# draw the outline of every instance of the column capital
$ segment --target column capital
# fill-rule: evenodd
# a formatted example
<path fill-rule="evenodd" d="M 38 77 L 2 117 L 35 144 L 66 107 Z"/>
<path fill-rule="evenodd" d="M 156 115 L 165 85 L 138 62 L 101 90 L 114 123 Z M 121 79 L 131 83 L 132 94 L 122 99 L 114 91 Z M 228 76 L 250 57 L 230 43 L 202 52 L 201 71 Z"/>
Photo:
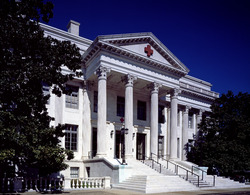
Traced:
<path fill-rule="evenodd" d="M 184 114 L 188 114 L 188 113 L 191 108 L 191 106 L 187 105 L 185 107 Z"/>
<path fill-rule="evenodd" d="M 198 114 L 198 116 L 202 116 L 202 114 L 206 111 L 203 109 L 199 109 Z"/>
<path fill-rule="evenodd" d="M 128 86 L 133 86 L 134 81 L 137 80 L 137 77 L 129 74 L 126 75 L 121 77 L 122 82 L 125 82 L 125 85 Z"/>
<path fill-rule="evenodd" d="M 96 71 L 95 72 L 95 73 L 98 77 L 98 79 L 105 79 L 105 81 L 107 77 L 107 73 L 111 72 L 110 71 L 110 68 L 102 66 L 101 66 L 99 67 L 98 67 Z"/>
<path fill-rule="evenodd" d="M 152 83 L 151 83 L 147 85 L 148 89 L 152 90 L 151 91 L 151 93 L 158 93 L 159 92 L 159 88 L 163 86 L 159 83 L 154 82 Z"/>
<path fill-rule="evenodd" d="M 177 98 L 178 96 L 181 92 L 182 91 L 178 88 L 173 88 L 175 89 L 171 89 L 170 92 L 171 98 Z"/>

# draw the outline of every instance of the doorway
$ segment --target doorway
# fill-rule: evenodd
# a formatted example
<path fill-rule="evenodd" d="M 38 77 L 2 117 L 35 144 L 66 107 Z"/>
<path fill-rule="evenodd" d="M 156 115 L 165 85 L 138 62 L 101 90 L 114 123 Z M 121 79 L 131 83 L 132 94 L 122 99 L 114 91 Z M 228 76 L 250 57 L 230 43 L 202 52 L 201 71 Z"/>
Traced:
<path fill-rule="evenodd" d="M 97 150 L 97 128 L 93 128 L 92 131 L 92 147 L 91 156 L 92 158 L 96 156 Z"/>
<path fill-rule="evenodd" d="M 124 134 L 121 135 L 121 131 L 116 131 L 115 138 L 115 158 L 121 159 L 122 157 L 122 145 L 124 142 Z"/>
<path fill-rule="evenodd" d="M 136 141 L 137 147 L 136 156 L 137 160 L 145 160 L 145 140 L 146 134 L 138 133 L 137 134 L 137 141 L 136 139 L 137 143 Z"/>

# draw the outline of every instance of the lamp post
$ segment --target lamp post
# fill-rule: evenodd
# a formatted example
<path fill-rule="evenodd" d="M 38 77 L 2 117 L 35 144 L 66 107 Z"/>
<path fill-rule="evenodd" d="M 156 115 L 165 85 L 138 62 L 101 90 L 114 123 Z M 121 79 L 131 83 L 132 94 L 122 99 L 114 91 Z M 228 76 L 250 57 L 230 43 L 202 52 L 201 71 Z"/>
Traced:
<path fill-rule="evenodd" d="M 122 128 L 121 131 L 121 136 L 124 135 L 124 137 L 122 147 L 122 165 L 127 165 L 127 164 L 125 160 L 125 135 L 129 134 L 128 133 L 128 129 L 126 128 Z"/>

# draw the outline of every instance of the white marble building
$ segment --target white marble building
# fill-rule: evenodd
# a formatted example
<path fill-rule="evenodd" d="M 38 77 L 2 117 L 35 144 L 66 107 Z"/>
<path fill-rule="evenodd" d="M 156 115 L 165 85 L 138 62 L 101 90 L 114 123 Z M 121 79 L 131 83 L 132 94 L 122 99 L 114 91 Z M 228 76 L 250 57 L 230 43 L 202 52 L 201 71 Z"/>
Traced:
<path fill-rule="evenodd" d="M 69 168 L 61 173 L 67 178 L 74 178 L 90 176 L 110 176 L 114 179 L 119 173 L 120 168 L 110 168 L 115 158 L 121 159 L 121 145 L 124 136 L 121 136 L 121 128 L 127 128 L 129 133 L 125 135 L 125 158 L 141 159 L 145 156 L 149 157 L 151 153 L 160 155 L 170 160 L 185 160 L 184 145 L 189 141 L 193 141 L 193 136 L 197 131 L 197 125 L 200 121 L 202 116 L 210 112 L 210 103 L 220 95 L 218 93 L 211 91 L 211 84 L 207 82 L 188 75 L 189 69 L 164 45 L 151 33 L 140 33 L 99 36 L 93 41 L 79 36 L 79 23 L 70 20 L 67 32 L 42 24 L 45 34 L 61 40 L 69 40 L 80 48 L 82 56 L 82 66 L 83 76 L 67 83 L 73 90 L 72 95 L 64 95 L 59 98 L 52 94 L 47 106 L 50 114 L 56 120 L 50 125 L 66 124 L 66 135 L 62 140 L 62 146 L 74 151 L 75 158 L 68 162 Z M 119 172 L 114 173 L 115 169 Z M 68 70 L 63 69 L 66 73 Z"/>

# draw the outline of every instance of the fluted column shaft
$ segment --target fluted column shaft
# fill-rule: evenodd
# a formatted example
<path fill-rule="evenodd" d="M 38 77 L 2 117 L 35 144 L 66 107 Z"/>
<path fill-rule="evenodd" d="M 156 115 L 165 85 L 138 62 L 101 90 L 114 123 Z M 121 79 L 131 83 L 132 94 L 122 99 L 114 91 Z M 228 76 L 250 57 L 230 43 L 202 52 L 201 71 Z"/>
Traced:
<path fill-rule="evenodd" d="M 187 107 L 186 105 L 185 110 L 183 114 L 183 120 L 182 135 L 182 151 L 183 149 L 182 156 L 182 160 L 186 160 L 186 156 L 184 150 L 183 150 L 185 146 L 185 145 L 188 141 L 188 116 L 190 107 L 188 105 Z"/>
<path fill-rule="evenodd" d="M 85 81 L 83 85 L 83 113 L 82 124 L 82 128 L 84 131 L 82 134 L 83 143 L 82 144 L 82 159 L 87 159 L 88 157 L 88 153 L 91 149 L 91 141 L 90 143 L 91 137 L 91 117 L 90 112 L 91 114 L 90 106 L 90 102 L 87 87 L 87 82 Z"/>
<path fill-rule="evenodd" d="M 107 155 L 106 137 L 107 137 L 106 123 L 107 113 L 107 88 L 106 84 L 107 74 L 109 71 L 109 69 L 101 66 L 97 69 L 96 73 L 98 77 L 98 103 L 97 122 L 97 157 L 103 157 Z"/>
<path fill-rule="evenodd" d="M 121 79 L 125 82 L 125 128 L 129 129 L 128 130 L 128 134 L 125 134 L 125 158 L 132 158 L 132 146 L 133 128 L 133 83 L 136 79 L 137 78 L 131 75 L 127 75 Z"/>
<path fill-rule="evenodd" d="M 171 94 L 171 100 L 170 123 L 170 159 L 177 159 L 177 123 L 178 105 L 178 94 L 179 90 L 178 89 L 174 89 Z"/>
<path fill-rule="evenodd" d="M 150 125 L 151 126 L 150 133 L 150 143 L 151 153 L 158 155 L 158 93 L 160 85 L 161 84 L 156 83 L 152 83 L 150 86 L 151 92 L 151 113 L 150 118 L 151 116 Z"/>

